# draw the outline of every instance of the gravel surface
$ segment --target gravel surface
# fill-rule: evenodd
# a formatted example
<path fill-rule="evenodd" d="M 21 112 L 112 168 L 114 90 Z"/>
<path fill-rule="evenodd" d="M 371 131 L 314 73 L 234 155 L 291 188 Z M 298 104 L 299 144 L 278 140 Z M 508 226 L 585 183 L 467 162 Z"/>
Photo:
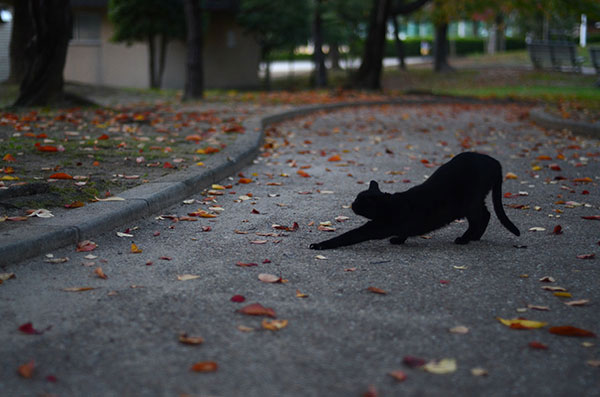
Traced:
<path fill-rule="evenodd" d="M 382 106 L 323 113 L 286 122 L 268 130 L 264 153 L 248 168 L 207 191 L 163 212 L 163 217 L 146 219 L 92 239 L 98 247 L 89 252 L 76 252 L 73 246 L 1 270 L 16 275 L 0 284 L 0 335 L 0 390 L 7 395 L 51 395 L 336 396 L 359 396 L 370 391 L 382 396 L 503 395 L 600 395 L 598 338 L 561 336 L 549 332 L 550 327 L 569 326 L 600 333 L 598 258 L 578 259 L 599 253 L 599 220 L 581 218 L 600 215 L 599 176 L 599 142 L 539 129 L 527 121 L 528 108 L 515 106 L 430 105 L 422 106 Z M 466 150 L 488 153 L 500 161 L 508 178 L 503 187 L 507 215 L 523 233 L 516 238 L 501 226 L 494 214 L 482 241 L 459 246 L 452 243 L 467 225 L 460 222 L 397 247 L 383 240 L 327 251 L 308 250 L 308 245 L 363 224 L 347 207 L 372 178 L 386 191 L 401 191 L 421 182 L 452 155 Z M 275 311 L 278 320 L 288 320 L 287 326 L 275 331 L 263 328 L 262 320 L 270 317 L 246 315 L 236 311 L 255 301 Z M 416 358 L 426 361 L 454 358 L 457 368 L 442 375 L 410 366 Z M 510 329 L 496 320 L 521 317 L 549 323 L 540 329 Z M 201 373 L 190 370 L 197 362 L 216 362 L 217 371 Z M 204 338 L 204 344 L 193 346 L 178 342 L 181 333 Z M 18 374 L 18 368 L 32 361 L 35 368 L 29 380 Z M 559 297 L 541 287 L 561 287 L 573 296 Z M 40 334 L 28 335 L 18 329 L 29 321 Z M 407 377 L 400 383 L 387 373 L 400 369 Z M 264 272 L 280 282 L 268 283 L 258 280 Z M 94 287 L 78 293 L 63 290 L 73 287 Z M 244 303 L 231 302 L 233 295 L 244 295 Z M 456 326 L 466 326 L 466 333 L 449 332 Z M 473 368 L 483 369 L 486 375 L 472 375 Z M 586 299 L 581 307 L 564 304 Z M 132 254 L 132 240 L 141 252 Z M 47 262 L 69 257 L 63 264 Z M 369 286 L 387 293 L 369 292 Z M 98 267 L 108 278 L 100 279 Z M 553 282 L 539 281 L 548 275 Z"/>

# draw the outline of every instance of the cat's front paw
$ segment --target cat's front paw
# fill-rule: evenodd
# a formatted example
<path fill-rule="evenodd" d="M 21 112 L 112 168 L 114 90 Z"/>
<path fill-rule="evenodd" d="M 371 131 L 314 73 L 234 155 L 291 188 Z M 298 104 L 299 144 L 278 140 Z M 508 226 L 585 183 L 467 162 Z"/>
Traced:
<path fill-rule="evenodd" d="M 454 240 L 455 244 L 464 245 L 468 244 L 470 240 L 467 238 L 459 237 Z"/>

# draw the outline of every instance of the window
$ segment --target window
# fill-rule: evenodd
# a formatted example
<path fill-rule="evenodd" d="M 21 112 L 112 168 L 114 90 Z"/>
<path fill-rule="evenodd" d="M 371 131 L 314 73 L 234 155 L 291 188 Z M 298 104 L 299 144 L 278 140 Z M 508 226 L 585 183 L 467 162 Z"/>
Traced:
<path fill-rule="evenodd" d="M 102 18 L 99 14 L 79 12 L 74 12 L 73 31 L 73 40 L 76 41 L 92 43 L 100 43 L 101 37 L 101 26 Z"/>

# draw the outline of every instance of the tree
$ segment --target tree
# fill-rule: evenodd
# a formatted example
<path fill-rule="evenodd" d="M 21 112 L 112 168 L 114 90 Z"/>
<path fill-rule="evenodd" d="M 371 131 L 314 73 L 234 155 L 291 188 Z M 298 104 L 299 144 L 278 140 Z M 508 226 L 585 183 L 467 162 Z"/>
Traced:
<path fill-rule="evenodd" d="M 43 106 L 62 101 L 64 97 L 63 87 L 64 83 L 63 74 L 68 45 L 72 32 L 72 14 L 69 0 L 24 0 L 18 2 L 27 3 L 26 17 L 16 20 L 15 24 L 28 23 L 31 28 L 27 33 L 21 31 L 22 25 L 15 28 L 25 35 L 18 40 L 26 44 L 23 61 L 24 71 L 20 86 L 20 92 L 14 106 Z"/>
<path fill-rule="evenodd" d="M 11 35 L 9 51 L 10 63 L 10 70 L 7 82 L 14 84 L 19 84 L 23 79 L 25 71 L 25 52 L 31 33 L 33 20 L 29 19 L 28 6 L 28 1 L 17 1 L 12 3 L 13 9 L 13 14 Z"/>
<path fill-rule="evenodd" d="M 413 0 L 407 4 L 404 0 L 374 0 L 370 16 L 369 28 L 361 65 L 355 77 L 355 85 L 362 88 L 373 89 L 380 89 L 381 85 L 380 83 L 382 66 L 387 29 L 387 24 L 390 16 L 402 15 L 406 15 L 415 11 L 427 3 L 430 0 Z"/>
<path fill-rule="evenodd" d="M 183 39 L 185 35 L 185 27 L 182 2 L 177 0 L 109 0 L 109 18 L 114 25 L 115 31 L 112 40 L 119 42 L 125 42 L 129 44 L 135 41 L 147 42 L 149 52 L 150 87 L 155 88 L 160 88 L 166 59 L 166 53 L 168 42 L 174 39 Z"/>
<path fill-rule="evenodd" d="M 323 52 L 323 28 L 322 24 L 323 0 L 315 0 L 314 8 L 313 27 L 314 58 L 315 70 L 315 85 L 318 87 L 327 87 L 327 72 L 325 62 L 325 56 Z"/>
<path fill-rule="evenodd" d="M 186 79 L 184 99 L 199 99 L 203 97 L 204 89 L 203 62 L 203 16 L 201 0 L 185 0 L 185 7 L 187 34 L 187 56 Z"/>
<path fill-rule="evenodd" d="M 273 50 L 293 50 L 296 46 L 306 43 L 310 35 L 310 6 L 306 0 L 291 0 L 283 1 L 261 0 L 242 0 L 238 21 L 249 32 L 254 35 L 261 49 L 261 59 L 267 64 L 265 82 L 265 87 L 270 88 L 270 63 L 269 56 Z"/>

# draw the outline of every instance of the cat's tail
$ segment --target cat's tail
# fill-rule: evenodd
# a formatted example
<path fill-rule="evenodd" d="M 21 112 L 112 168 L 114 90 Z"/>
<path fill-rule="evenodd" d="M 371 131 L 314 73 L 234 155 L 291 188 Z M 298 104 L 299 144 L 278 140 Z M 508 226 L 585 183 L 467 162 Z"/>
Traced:
<path fill-rule="evenodd" d="M 513 224 L 507 216 L 504 210 L 502 202 L 502 178 L 501 173 L 493 185 L 492 192 L 492 196 L 493 206 L 496 214 L 502 225 L 508 229 L 509 231 L 517 236 L 520 236 L 520 232 L 518 228 Z"/>

